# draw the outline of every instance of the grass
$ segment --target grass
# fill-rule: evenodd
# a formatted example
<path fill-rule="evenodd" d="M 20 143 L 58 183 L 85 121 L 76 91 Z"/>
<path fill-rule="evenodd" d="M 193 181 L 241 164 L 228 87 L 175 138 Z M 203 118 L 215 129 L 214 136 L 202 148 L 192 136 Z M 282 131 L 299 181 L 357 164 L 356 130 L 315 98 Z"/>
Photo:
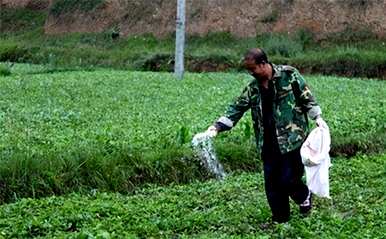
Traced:
<path fill-rule="evenodd" d="M 364 51 L 354 47 L 336 47 L 335 50 L 327 53 L 320 50 L 311 53 L 307 56 L 293 58 L 288 62 L 291 64 L 301 66 L 304 72 L 319 72 L 323 74 L 329 75 L 333 74 L 344 75 L 351 77 L 355 77 L 362 76 L 371 78 L 375 78 L 386 74 L 386 59 L 381 57 L 384 55 L 384 51 Z"/>
<path fill-rule="evenodd" d="M 0 78 L 1 109 L 0 122 L 1 126 L 0 151 L 1 156 L 0 173 L 0 200 L 4 202 L 24 197 L 37 197 L 63 194 L 75 191 L 87 191 L 95 188 L 105 191 L 128 192 L 143 184 L 150 183 L 168 184 L 172 182 L 187 183 L 196 179 L 206 179 L 210 177 L 200 166 L 192 154 L 190 141 L 194 134 L 204 130 L 218 118 L 232 99 L 239 94 L 242 88 L 250 78 L 244 74 L 209 73 L 205 74 L 187 74 L 185 80 L 178 81 L 169 73 L 132 72 L 108 70 L 54 72 L 48 73 L 42 67 L 15 64 L 11 76 Z M 385 147 L 385 82 L 380 81 L 316 76 L 307 78 L 324 111 L 324 117 L 330 126 L 333 137 L 333 155 L 354 155 L 358 153 L 382 152 Z M 254 137 L 250 132 L 251 122 L 248 114 L 232 132 L 220 135 L 215 142 L 219 156 L 227 171 L 255 171 L 259 166 Z"/>
<path fill-rule="evenodd" d="M 246 50 L 253 47 L 260 46 L 266 49 L 273 62 L 293 65 L 308 73 L 317 73 L 343 75 L 351 77 L 358 77 L 383 78 L 386 72 L 384 56 L 386 47 L 378 42 L 373 42 L 371 47 L 336 45 L 323 48 L 317 47 L 306 47 L 307 40 L 298 41 L 284 36 L 265 37 L 250 39 L 237 39 L 225 34 L 213 34 L 204 38 L 190 37 L 187 42 L 186 54 L 186 68 L 190 71 L 196 72 L 207 71 L 240 71 L 240 59 Z M 45 36 L 39 31 L 35 31 L 16 36 L 11 36 L 0 39 L 0 61 L 25 62 L 40 64 L 47 64 L 62 68 L 73 68 L 107 67 L 121 69 L 163 71 L 172 71 L 174 62 L 174 38 L 157 39 L 151 36 L 130 37 L 117 40 L 111 40 L 109 32 L 98 34 L 71 34 L 63 36 Z"/>
<path fill-rule="evenodd" d="M 232 175 L 223 182 L 214 181 L 202 182 L 194 182 L 188 185 L 173 185 L 166 187 L 150 185 L 131 196 L 125 196 L 120 194 L 93 192 L 87 195 L 73 194 L 63 197 L 50 197 L 43 199 L 23 199 L 15 203 L 0 206 L 0 218 L 1 236 L 8 238 L 21 238 L 32 237 L 51 238 L 55 237 L 62 238 L 215 238 L 373 238 L 383 238 L 385 233 L 384 223 L 386 219 L 385 194 L 385 179 L 386 155 L 371 156 L 359 156 L 350 160 L 339 158 L 332 160 L 333 166 L 330 170 L 330 181 L 332 200 L 315 198 L 313 212 L 308 218 L 300 218 L 296 205 L 292 204 L 292 219 L 285 224 L 262 227 L 270 218 L 270 212 L 264 193 L 263 177 L 261 173 L 243 173 L 239 175 Z"/>

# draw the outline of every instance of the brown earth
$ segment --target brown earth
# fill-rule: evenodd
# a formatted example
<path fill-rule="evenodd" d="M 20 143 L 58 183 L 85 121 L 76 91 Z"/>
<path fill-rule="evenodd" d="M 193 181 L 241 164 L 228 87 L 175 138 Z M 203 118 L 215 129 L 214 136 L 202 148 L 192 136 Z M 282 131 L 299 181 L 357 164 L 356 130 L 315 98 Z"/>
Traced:
<path fill-rule="evenodd" d="M 371 31 L 382 37 L 386 37 L 386 0 L 187 0 L 187 33 L 193 35 L 204 35 L 210 32 L 230 32 L 236 36 L 245 37 L 254 36 L 259 33 L 270 32 L 293 32 L 299 29 L 307 29 L 312 31 L 320 38 L 335 32 L 340 32 L 350 29 Z M 118 28 L 123 35 L 137 35 L 149 33 L 161 37 L 174 33 L 175 25 L 176 0 L 166 0 L 105 0 L 104 4 L 91 12 L 76 11 L 55 16 L 51 14 L 46 21 L 45 28 L 46 33 L 53 34 L 72 32 L 99 32 Z M 9 7 L 48 8 L 52 0 L 2 0 L 2 5 Z"/>

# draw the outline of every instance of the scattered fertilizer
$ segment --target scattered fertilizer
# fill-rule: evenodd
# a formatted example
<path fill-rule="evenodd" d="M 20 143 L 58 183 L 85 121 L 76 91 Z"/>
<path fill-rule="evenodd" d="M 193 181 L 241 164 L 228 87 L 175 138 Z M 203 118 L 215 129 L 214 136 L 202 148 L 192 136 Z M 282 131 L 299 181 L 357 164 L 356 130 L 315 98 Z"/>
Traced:
<path fill-rule="evenodd" d="M 193 148 L 201 163 L 204 167 L 218 179 L 221 180 L 225 179 L 226 175 L 222 165 L 221 164 L 217 159 L 217 157 L 213 146 L 212 139 L 207 133 L 200 133 L 195 135 L 192 141 Z"/>

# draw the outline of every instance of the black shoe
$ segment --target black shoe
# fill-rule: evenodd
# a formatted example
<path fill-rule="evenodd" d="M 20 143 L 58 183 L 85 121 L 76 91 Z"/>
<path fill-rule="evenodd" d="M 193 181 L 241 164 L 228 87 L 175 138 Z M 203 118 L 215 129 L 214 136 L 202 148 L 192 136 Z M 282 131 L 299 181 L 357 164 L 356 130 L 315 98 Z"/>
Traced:
<path fill-rule="evenodd" d="M 288 216 L 279 216 L 281 217 L 274 216 L 272 217 L 272 221 L 273 223 L 277 223 L 279 224 L 288 222 L 290 218 L 289 214 Z"/>
<path fill-rule="evenodd" d="M 304 216 L 308 215 L 310 212 L 312 208 L 312 194 L 310 191 L 305 201 L 299 205 L 299 210 L 301 215 L 302 214 Z"/>

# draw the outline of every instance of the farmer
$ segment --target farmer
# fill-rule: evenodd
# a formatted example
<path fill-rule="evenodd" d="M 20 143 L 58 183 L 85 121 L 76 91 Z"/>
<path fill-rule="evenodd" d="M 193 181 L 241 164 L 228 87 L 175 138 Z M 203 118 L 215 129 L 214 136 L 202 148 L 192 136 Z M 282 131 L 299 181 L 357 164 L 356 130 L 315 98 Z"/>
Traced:
<path fill-rule="evenodd" d="M 301 215 L 307 215 L 312 208 L 311 193 L 301 179 L 304 172 L 300 154 L 300 148 L 308 133 L 308 118 L 315 120 L 317 125 L 321 127 L 328 127 L 321 117 L 321 111 L 299 71 L 291 66 L 275 65 L 269 62 L 267 56 L 262 49 L 250 49 L 244 56 L 244 66 L 254 78 L 245 88 L 242 93 L 228 108 L 224 116 L 220 117 L 214 124 L 208 128 L 207 133 L 212 136 L 216 136 L 220 132 L 232 129 L 247 110 L 251 109 L 252 118 L 256 139 L 261 148 L 261 156 L 264 168 L 265 191 L 272 213 L 272 221 L 280 223 L 287 222 L 290 216 L 289 196 L 299 205 Z"/>

